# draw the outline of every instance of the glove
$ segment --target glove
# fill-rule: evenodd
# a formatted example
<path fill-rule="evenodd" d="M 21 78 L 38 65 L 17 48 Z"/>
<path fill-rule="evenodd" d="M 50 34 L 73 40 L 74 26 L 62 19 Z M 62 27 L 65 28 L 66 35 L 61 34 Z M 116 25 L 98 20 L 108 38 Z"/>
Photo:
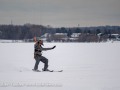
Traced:
<path fill-rule="evenodd" d="M 53 49 L 57 46 L 53 46 L 52 49 Z"/>

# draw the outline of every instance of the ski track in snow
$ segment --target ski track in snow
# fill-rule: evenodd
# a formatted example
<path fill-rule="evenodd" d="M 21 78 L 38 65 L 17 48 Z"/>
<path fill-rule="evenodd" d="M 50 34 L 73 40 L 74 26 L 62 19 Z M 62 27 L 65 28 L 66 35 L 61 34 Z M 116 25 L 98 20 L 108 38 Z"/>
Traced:
<path fill-rule="evenodd" d="M 32 89 L 37 90 L 43 89 L 41 90 L 65 90 L 69 89 L 70 90 L 120 90 L 120 55 L 119 57 L 120 49 L 120 43 L 46 43 L 45 42 L 44 47 L 51 47 L 56 44 L 56 48 L 54 50 L 46 51 L 43 52 L 43 56 L 44 56 L 49 59 L 49 69 L 54 70 L 63 70 L 63 72 L 33 72 L 32 70 L 34 66 L 35 61 L 33 57 L 34 49 L 34 43 L 0 43 L 0 89 L 3 90 L 34 90 Z M 42 70 L 43 66 L 43 62 L 40 62 L 39 66 L 39 70 Z"/>

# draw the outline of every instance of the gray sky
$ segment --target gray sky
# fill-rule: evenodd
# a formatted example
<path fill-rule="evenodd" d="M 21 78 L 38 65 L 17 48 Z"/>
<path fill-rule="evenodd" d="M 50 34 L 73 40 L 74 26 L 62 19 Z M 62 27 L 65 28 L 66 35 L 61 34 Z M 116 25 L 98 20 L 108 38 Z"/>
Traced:
<path fill-rule="evenodd" d="M 70 27 L 76 26 L 75 27 L 79 24 L 81 26 L 91 26 L 110 25 L 120 25 L 120 0 L 0 0 L 0 24 L 10 24 L 12 19 L 13 24 L 18 25 L 18 24 L 22 25 L 26 23 L 36 24 L 49 25 L 53 26 L 54 27 L 59 27 L 63 26 Z"/>

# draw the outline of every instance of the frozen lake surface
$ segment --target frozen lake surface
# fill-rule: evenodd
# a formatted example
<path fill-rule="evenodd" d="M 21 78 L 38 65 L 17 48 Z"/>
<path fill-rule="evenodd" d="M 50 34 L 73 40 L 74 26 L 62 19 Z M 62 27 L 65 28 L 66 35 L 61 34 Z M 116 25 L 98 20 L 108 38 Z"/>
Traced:
<path fill-rule="evenodd" d="M 34 43 L 0 43 L 0 89 L 3 90 L 41 90 L 92 90 L 120 90 L 120 43 L 44 43 L 44 47 L 51 47 L 56 44 L 56 48 L 54 50 L 46 51 L 43 52 L 43 56 L 44 56 L 49 59 L 49 69 L 54 70 L 63 70 L 63 72 L 33 72 L 32 70 L 34 66 L 35 62 L 34 57 L 33 59 L 34 49 Z M 39 65 L 39 70 L 41 70 L 43 66 L 43 65 L 42 61 Z"/>

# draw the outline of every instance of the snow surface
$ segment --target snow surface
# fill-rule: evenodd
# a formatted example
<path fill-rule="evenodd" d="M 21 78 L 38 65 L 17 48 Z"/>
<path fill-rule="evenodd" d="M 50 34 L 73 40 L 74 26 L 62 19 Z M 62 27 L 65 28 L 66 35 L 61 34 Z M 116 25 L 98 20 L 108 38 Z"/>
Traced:
<path fill-rule="evenodd" d="M 35 61 L 33 57 L 34 49 L 34 43 L 0 43 L 0 90 L 120 90 L 120 43 L 46 43 L 45 42 L 44 47 L 51 47 L 54 45 L 58 46 L 53 50 L 43 52 L 43 56 L 47 57 L 49 60 L 49 69 L 60 70 L 65 70 L 62 72 L 34 72 L 31 70 L 34 66 Z M 39 70 L 41 70 L 43 66 L 43 63 L 39 63 Z"/>

